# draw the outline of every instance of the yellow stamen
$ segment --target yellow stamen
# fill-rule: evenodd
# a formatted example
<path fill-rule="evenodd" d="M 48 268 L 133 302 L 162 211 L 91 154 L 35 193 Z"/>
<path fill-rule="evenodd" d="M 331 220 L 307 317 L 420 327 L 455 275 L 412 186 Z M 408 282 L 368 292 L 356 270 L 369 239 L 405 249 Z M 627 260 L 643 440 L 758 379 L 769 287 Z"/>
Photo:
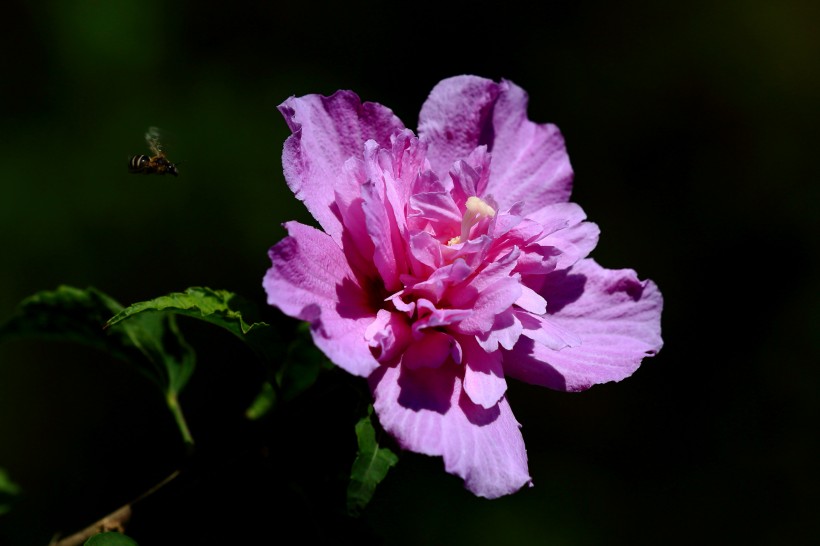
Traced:
<path fill-rule="evenodd" d="M 460 240 L 465 241 L 469 240 L 469 233 L 472 227 L 484 218 L 492 218 L 495 214 L 495 210 L 485 202 L 476 196 L 470 196 L 465 203 L 466 209 L 462 222 Z"/>

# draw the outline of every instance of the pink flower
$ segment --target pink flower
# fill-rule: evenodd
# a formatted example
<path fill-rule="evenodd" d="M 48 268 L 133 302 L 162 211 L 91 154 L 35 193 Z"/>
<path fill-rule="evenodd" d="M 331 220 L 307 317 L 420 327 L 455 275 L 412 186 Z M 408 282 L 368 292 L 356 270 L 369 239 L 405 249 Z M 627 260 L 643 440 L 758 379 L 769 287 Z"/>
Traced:
<path fill-rule="evenodd" d="M 506 396 L 506 376 L 563 391 L 577 391 L 632 375 L 644 357 L 653 355 L 663 346 L 660 334 L 661 294 L 653 282 L 639 280 L 634 270 L 606 270 L 587 256 L 597 243 L 599 231 L 569 199 L 573 174 L 561 134 L 555 126 L 528 121 L 526 92 L 507 80 L 499 83 L 472 76 L 458 76 L 438 83 L 421 109 L 417 138 L 387 107 L 361 101 L 354 93 L 342 90 L 329 97 L 310 95 L 286 100 L 280 107 L 293 134 L 285 142 L 283 156 L 284 175 L 291 190 L 303 201 L 323 230 L 292 222 L 285 224 L 289 235 L 268 252 L 273 264 L 263 279 L 269 302 L 290 316 L 310 322 L 315 344 L 336 364 L 351 373 L 368 378 L 380 422 L 403 448 L 443 458 L 446 470 L 463 478 L 469 491 L 493 499 L 531 484 L 523 438 Z"/>

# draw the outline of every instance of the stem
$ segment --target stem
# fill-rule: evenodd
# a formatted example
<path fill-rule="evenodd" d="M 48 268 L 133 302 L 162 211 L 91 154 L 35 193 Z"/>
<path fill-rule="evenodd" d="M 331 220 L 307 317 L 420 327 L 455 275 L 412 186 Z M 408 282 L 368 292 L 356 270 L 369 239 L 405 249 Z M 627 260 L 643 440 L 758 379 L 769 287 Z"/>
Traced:
<path fill-rule="evenodd" d="M 167 404 L 173 415 L 182 435 L 187 448 L 190 450 L 194 447 L 194 442 L 175 392 L 169 392 L 166 397 Z"/>
<path fill-rule="evenodd" d="M 124 526 L 130 520 L 132 513 L 132 506 L 159 490 L 175 479 L 181 472 L 177 470 L 129 503 L 123 506 L 80 531 L 68 537 L 60 539 L 58 533 L 52 539 L 49 546 L 80 546 L 90 537 L 101 532 L 112 531 L 124 532 Z"/>

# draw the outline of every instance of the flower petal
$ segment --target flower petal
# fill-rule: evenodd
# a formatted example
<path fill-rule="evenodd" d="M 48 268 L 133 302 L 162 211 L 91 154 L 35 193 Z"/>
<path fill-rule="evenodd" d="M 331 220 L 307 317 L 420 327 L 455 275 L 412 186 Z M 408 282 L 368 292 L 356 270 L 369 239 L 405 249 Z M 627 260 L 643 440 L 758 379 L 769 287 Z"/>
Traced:
<path fill-rule="evenodd" d="M 312 95 L 288 98 L 279 108 L 293 134 L 285 142 L 282 161 L 286 181 L 298 199 L 304 201 L 309 211 L 322 227 L 338 244 L 341 240 L 341 225 L 332 207 L 334 199 L 334 186 L 341 176 L 346 160 L 353 156 L 360 157 L 366 141 L 371 138 L 384 147 L 389 147 L 391 135 L 404 128 L 402 122 L 387 108 L 378 104 L 368 102 L 362 103 L 357 95 L 350 91 L 339 91 L 330 96 Z"/>
<path fill-rule="evenodd" d="M 571 192 L 573 173 L 561 133 L 554 124 L 535 124 L 527 118 L 528 97 L 525 91 L 511 82 L 503 80 L 499 85 L 499 93 L 492 112 L 492 141 L 490 148 L 492 159 L 489 182 L 487 191 L 495 196 L 501 206 L 509 206 L 519 201 L 525 203 L 521 214 L 526 215 L 548 204 L 568 201 Z"/>
<path fill-rule="evenodd" d="M 579 205 L 573 203 L 559 203 L 543 207 L 529 216 L 531 218 L 544 224 L 550 222 L 554 223 L 556 218 L 561 220 L 566 226 L 548 234 L 536 243 L 543 247 L 553 247 L 561 252 L 557 256 L 556 269 L 566 269 L 587 256 L 597 246 L 600 230 L 596 224 L 589 222 L 585 222 L 586 215 Z"/>
<path fill-rule="evenodd" d="M 329 359 L 352 374 L 367 377 L 379 364 L 372 355 L 365 340 L 365 332 L 376 317 L 376 312 L 371 308 L 366 291 L 359 285 L 341 250 L 328 235 L 314 228 L 294 222 L 284 224 L 290 235 L 271 248 L 269 254 L 273 264 L 264 277 L 263 285 L 267 293 L 269 304 L 278 307 L 287 315 L 310 322 L 313 340 Z"/>
<path fill-rule="evenodd" d="M 419 116 L 418 135 L 429 143 L 428 158 L 433 170 L 440 178 L 444 178 L 456 160 L 467 158 L 488 136 L 484 133 L 488 128 L 493 106 L 498 95 L 498 84 L 488 79 L 466 75 L 445 79 L 436 85 L 423 105 Z"/>
<path fill-rule="evenodd" d="M 456 343 L 456 340 L 448 334 L 432 330 L 421 332 L 421 336 L 410 344 L 404 353 L 401 363 L 402 366 L 407 366 L 412 369 L 416 369 L 424 367 L 437 367 L 443 364 L 451 354 Z"/>
<path fill-rule="evenodd" d="M 531 482 L 527 467 L 527 458 L 520 426 L 513 416 L 506 398 L 502 397 L 494 407 L 487 409 L 473 403 L 462 390 L 462 382 L 457 373 L 460 368 L 454 365 L 446 365 L 439 368 L 413 370 L 382 367 L 368 379 L 375 398 L 374 407 L 385 430 L 396 438 L 402 448 L 428 455 L 443 457 L 446 471 L 461 477 L 470 491 L 479 496 L 493 498 L 513 493 Z"/>
<path fill-rule="evenodd" d="M 505 373 L 527 382 L 567 391 L 581 391 L 601 382 L 618 381 L 631 375 L 639 366 L 644 357 L 653 356 L 662 347 L 660 318 L 662 306 L 662 295 L 652 281 L 639 281 L 635 272 L 627 269 L 617 270 L 605 270 L 590 258 L 579 262 L 568 272 L 557 272 L 546 276 L 545 283 L 540 292 L 548 301 L 546 320 L 578 337 L 580 344 L 556 350 L 522 337 L 512 351 L 506 353 L 504 359 Z"/>
<path fill-rule="evenodd" d="M 391 365 L 398 363 L 404 350 L 413 342 L 412 334 L 405 315 L 380 309 L 375 320 L 365 331 L 365 339 L 371 348 L 374 355 L 381 363 Z"/>
<path fill-rule="evenodd" d="M 507 390 L 502 364 L 502 355 L 500 351 L 488 352 L 481 348 L 474 338 L 467 336 L 461 336 L 460 340 L 466 367 L 464 373 L 464 390 L 472 402 L 488 409 L 494 407 Z"/>

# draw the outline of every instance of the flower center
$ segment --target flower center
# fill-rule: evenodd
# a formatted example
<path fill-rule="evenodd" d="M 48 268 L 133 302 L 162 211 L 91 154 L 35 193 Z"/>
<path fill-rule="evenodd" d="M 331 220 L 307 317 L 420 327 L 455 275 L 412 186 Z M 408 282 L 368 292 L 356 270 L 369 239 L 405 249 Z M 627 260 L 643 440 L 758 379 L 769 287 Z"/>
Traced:
<path fill-rule="evenodd" d="M 496 211 L 491 206 L 481 199 L 475 196 L 472 196 L 467 199 L 465 206 L 466 209 L 462 220 L 461 229 L 461 234 L 449 240 L 447 245 L 450 246 L 469 240 L 470 229 L 484 218 L 490 218 L 494 217 Z"/>

